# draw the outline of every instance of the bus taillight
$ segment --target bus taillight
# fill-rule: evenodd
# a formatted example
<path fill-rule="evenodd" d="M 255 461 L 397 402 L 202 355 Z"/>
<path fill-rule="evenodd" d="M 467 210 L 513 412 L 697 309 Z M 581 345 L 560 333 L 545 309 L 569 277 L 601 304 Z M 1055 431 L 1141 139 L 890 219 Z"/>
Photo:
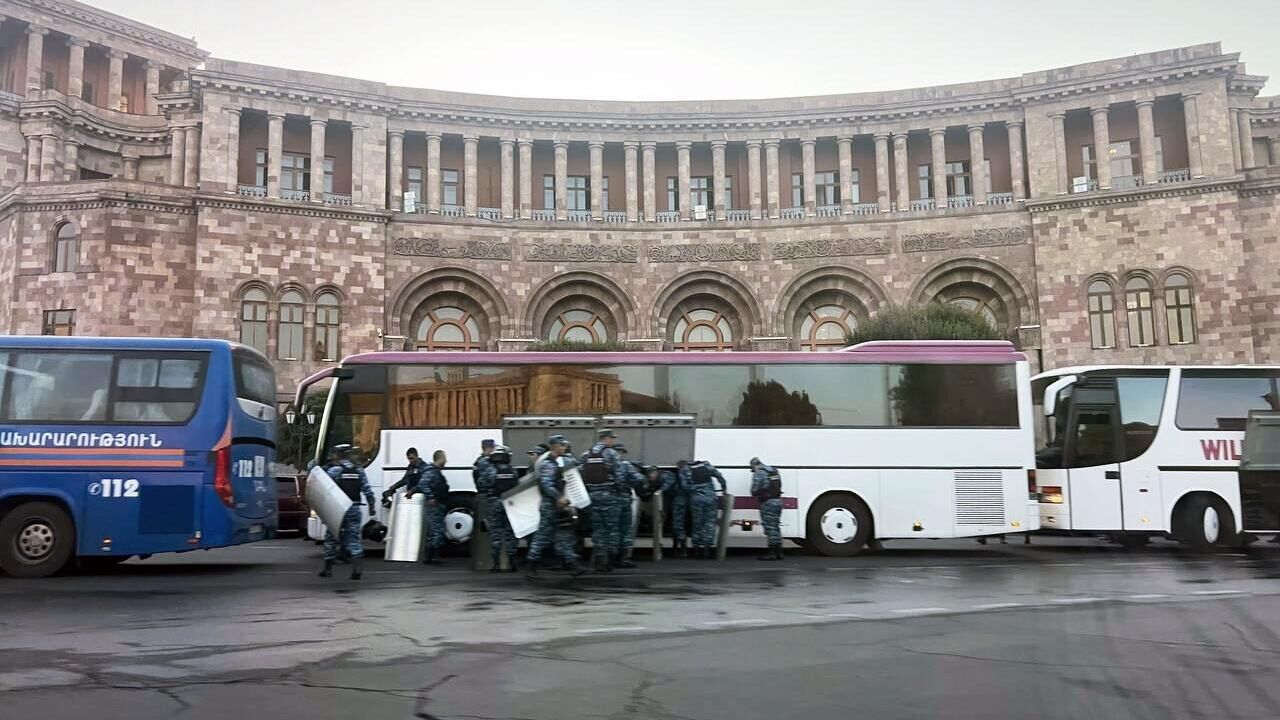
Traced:
<path fill-rule="evenodd" d="M 230 474 L 230 446 L 214 450 L 214 467 L 215 471 L 214 484 L 214 491 L 223 503 L 230 508 L 235 508 L 234 494 Z"/>
<path fill-rule="evenodd" d="M 1029 499 L 1038 499 L 1039 495 L 1039 489 L 1037 485 L 1036 470 L 1034 469 L 1027 469 L 1027 476 Z"/>

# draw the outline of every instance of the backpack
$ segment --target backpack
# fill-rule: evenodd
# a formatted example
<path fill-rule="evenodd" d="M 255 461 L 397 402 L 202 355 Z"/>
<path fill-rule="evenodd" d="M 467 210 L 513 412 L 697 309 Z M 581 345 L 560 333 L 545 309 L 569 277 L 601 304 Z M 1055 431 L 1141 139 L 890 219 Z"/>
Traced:
<path fill-rule="evenodd" d="M 514 470 L 510 465 L 504 464 L 495 464 L 495 468 L 497 473 L 493 492 L 495 496 L 499 496 L 515 488 L 518 483 L 518 479 Z"/>
<path fill-rule="evenodd" d="M 592 447 L 590 451 L 584 454 L 581 474 L 583 481 L 586 485 L 604 485 L 612 483 L 603 453 L 602 446 L 598 445 Z"/>
<path fill-rule="evenodd" d="M 703 484 L 712 482 L 712 475 L 706 463 L 699 461 L 691 466 L 691 479 L 694 484 Z"/>
<path fill-rule="evenodd" d="M 766 485 L 756 494 L 756 499 L 762 502 L 767 500 L 778 499 L 782 497 L 781 482 L 781 477 L 776 469 L 770 467 Z"/>

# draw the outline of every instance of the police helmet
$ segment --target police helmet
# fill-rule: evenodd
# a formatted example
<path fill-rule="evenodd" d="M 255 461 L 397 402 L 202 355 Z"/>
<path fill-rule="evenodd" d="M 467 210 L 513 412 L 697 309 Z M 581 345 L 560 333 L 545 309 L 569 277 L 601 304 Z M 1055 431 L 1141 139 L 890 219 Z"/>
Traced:
<path fill-rule="evenodd" d="M 551 446 L 558 445 L 568 448 L 569 442 L 567 438 L 562 434 L 556 434 L 549 437 L 546 442 L 549 450 Z"/>
<path fill-rule="evenodd" d="M 511 458 L 511 452 L 510 448 L 504 445 L 496 445 L 491 454 L 491 461 L 502 464 L 506 464 L 510 462 Z"/>
<path fill-rule="evenodd" d="M 340 458 L 349 457 L 355 448 L 350 444 L 344 443 L 336 445 L 331 448 L 331 454 L 336 457 Z"/>
<path fill-rule="evenodd" d="M 763 464 L 761 460 L 757 457 L 752 457 L 749 462 L 749 465 L 754 466 Z"/>

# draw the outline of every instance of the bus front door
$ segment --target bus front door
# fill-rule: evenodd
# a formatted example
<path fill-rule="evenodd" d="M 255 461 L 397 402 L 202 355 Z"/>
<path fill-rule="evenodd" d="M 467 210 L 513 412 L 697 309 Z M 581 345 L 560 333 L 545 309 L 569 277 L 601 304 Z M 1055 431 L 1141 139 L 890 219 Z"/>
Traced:
<path fill-rule="evenodd" d="M 1118 407 L 1113 404 L 1084 405 L 1078 404 L 1073 408 L 1072 433 L 1068 440 L 1068 475 L 1072 530 L 1117 530 L 1122 528 L 1121 477 L 1118 448 L 1119 438 Z"/>

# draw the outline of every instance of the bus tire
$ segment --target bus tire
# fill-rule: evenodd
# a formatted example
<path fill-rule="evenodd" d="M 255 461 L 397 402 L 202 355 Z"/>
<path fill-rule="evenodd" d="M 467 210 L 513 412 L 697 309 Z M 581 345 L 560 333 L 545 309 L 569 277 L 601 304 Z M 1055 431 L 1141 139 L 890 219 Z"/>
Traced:
<path fill-rule="evenodd" d="M 846 493 L 831 493 L 821 497 L 810 507 L 806 524 L 806 544 L 818 554 L 833 557 L 848 557 L 860 553 L 871 538 L 873 529 L 871 513 L 862 500 L 854 495 Z"/>
<path fill-rule="evenodd" d="M 62 570 L 73 556 L 76 542 L 74 524 L 65 510 L 57 504 L 44 501 L 32 501 L 16 506 L 0 519 L 0 568 L 13 578 L 41 578 L 50 576 Z"/>
<path fill-rule="evenodd" d="M 1230 544 L 1236 536 L 1233 516 L 1227 504 L 1215 495 L 1197 494 L 1189 498 L 1183 503 L 1179 512 L 1179 527 L 1178 540 L 1189 550 L 1196 552 L 1207 552 L 1213 550 L 1216 546 Z"/>

